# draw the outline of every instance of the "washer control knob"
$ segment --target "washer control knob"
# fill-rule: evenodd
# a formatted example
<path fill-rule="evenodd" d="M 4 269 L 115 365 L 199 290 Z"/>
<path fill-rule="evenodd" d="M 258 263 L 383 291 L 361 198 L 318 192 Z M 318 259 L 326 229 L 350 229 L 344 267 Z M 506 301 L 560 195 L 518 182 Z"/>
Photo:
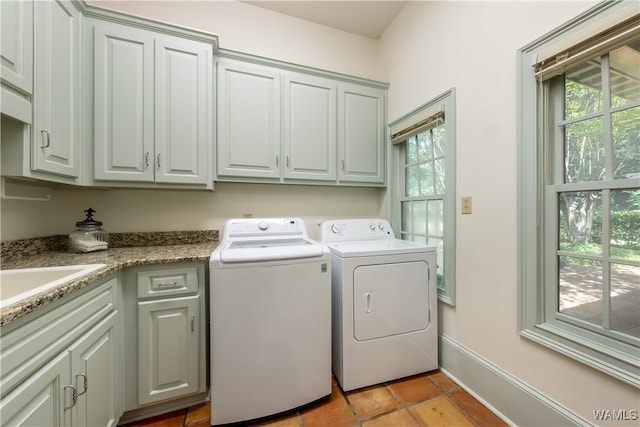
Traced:
<path fill-rule="evenodd" d="M 369 227 L 372 231 L 375 231 L 376 227 L 375 228 L 375 224 L 370 224 Z"/>
<path fill-rule="evenodd" d="M 378 227 L 380 230 L 384 230 L 384 224 L 380 223 L 379 225 L 378 223 Z"/>
<path fill-rule="evenodd" d="M 335 224 L 331 225 L 331 230 L 334 234 L 338 234 L 342 231 L 342 227 L 338 224 Z"/>
<path fill-rule="evenodd" d="M 269 228 L 269 224 L 266 222 L 262 222 L 258 223 L 258 228 L 263 231 L 267 230 Z"/>

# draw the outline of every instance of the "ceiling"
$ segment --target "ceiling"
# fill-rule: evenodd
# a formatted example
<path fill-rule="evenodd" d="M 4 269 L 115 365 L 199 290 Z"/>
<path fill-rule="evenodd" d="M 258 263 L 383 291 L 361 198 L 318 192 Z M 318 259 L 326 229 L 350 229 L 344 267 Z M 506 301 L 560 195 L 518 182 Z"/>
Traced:
<path fill-rule="evenodd" d="M 352 33 L 376 39 L 380 36 L 402 8 L 408 2 L 399 0 L 382 1 L 358 0 L 360 1 L 334 0 L 318 1 L 314 0 L 284 1 L 260 0 L 242 2 L 294 17 Z"/>

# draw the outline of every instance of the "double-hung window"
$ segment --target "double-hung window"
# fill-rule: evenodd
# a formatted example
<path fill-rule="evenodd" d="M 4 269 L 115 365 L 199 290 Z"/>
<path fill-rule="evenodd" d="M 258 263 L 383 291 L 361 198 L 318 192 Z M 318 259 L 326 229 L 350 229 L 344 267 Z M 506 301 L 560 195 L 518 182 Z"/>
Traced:
<path fill-rule="evenodd" d="M 574 44 L 553 53 L 559 35 L 549 37 L 520 50 L 520 223 L 519 227 L 520 265 L 520 328 L 522 334 L 640 388 L 640 15 L 610 3 L 595 8 L 577 23 L 569 23 L 560 34 L 570 34 Z M 588 28 L 591 22 L 616 21 L 581 40 L 577 40 L 575 27 Z M 550 51 L 554 55 L 539 57 L 540 52 Z"/>
<path fill-rule="evenodd" d="M 437 259 L 437 279 L 439 300 L 455 305 L 454 258 L 454 192 L 455 188 L 454 179 L 455 149 L 454 90 L 452 89 L 391 124 L 391 141 L 394 147 L 395 187 L 397 204 L 392 217 L 402 239 L 428 244 L 436 247 Z"/>

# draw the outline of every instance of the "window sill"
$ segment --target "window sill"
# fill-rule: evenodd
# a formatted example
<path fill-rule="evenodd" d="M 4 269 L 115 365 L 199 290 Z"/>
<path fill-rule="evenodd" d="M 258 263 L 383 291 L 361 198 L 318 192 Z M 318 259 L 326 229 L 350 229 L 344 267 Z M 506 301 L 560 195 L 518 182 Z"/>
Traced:
<path fill-rule="evenodd" d="M 556 324 L 549 322 L 534 325 L 520 331 L 520 335 L 537 343 L 545 346 L 564 355 L 587 365 L 635 387 L 640 389 L 640 360 L 637 348 L 617 342 L 613 345 L 609 342 L 601 342 L 603 337 L 570 325 Z"/>

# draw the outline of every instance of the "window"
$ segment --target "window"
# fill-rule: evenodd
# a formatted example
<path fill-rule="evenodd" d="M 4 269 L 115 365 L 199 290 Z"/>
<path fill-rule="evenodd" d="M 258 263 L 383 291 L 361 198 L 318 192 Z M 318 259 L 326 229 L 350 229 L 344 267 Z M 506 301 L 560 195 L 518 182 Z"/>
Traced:
<path fill-rule="evenodd" d="M 640 15 L 623 4 L 603 3 L 555 33 L 522 49 L 519 54 L 520 104 L 519 260 L 520 274 L 519 280 L 520 324 L 521 334 L 640 388 L 640 217 Z M 553 52 L 541 61 L 531 60 L 542 51 Z M 573 45 L 557 50 L 564 39 L 573 39 Z M 576 34 L 589 30 L 593 33 L 578 41 Z"/>
<path fill-rule="evenodd" d="M 454 129 L 454 90 L 452 89 L 395 122 L 391 124 L 391 140 L 395 148 L 394 154 L 396 205 L 392 220 L 402 239 L 429 244 L 436 247 L 437 255 L 437 279 L 439 300 L 455 305 L 454 264 L 454 220 L 455 216 L 454 181 L 455 148 Z"/>

